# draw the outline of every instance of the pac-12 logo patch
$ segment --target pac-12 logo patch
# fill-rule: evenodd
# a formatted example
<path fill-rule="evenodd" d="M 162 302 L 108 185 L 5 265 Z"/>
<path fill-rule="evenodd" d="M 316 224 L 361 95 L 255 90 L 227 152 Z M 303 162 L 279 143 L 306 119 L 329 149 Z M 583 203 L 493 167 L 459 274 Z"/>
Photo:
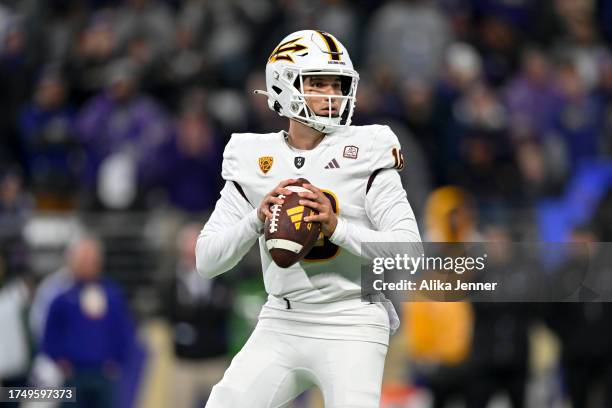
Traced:
<path fill-rule="evenodd" d="M 272 166 L 274 161 L 272 156 L 263 156 L 259 158 L 259 166 L 261 170 L 264 174 L 267 174 L 270 170 Z"/>
<path fill-rule="evenodd" d="M 302 167 L 304 165 L 305 161 L 305 157 L 298 156 L 294 158 L 294 164 L 298 169 Z"/>
<path fill-rule="evenodd" d="M 355 146 L 350 145 L 344 147 L 343 157 L 346 158 L 353 159 L 357 159 L 358 155 L 359 148 Z"/>

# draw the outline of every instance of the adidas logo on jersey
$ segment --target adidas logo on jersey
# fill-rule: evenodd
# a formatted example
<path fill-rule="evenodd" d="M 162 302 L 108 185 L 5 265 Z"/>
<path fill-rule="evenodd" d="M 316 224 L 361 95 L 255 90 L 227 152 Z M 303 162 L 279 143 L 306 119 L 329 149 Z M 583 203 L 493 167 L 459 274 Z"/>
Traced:
<path fill-rule="evenodd" d="M 339 164 L 338 163 L 334 157 L 324 168 L 327 169 L 331 169 L 340 168 Z"/>

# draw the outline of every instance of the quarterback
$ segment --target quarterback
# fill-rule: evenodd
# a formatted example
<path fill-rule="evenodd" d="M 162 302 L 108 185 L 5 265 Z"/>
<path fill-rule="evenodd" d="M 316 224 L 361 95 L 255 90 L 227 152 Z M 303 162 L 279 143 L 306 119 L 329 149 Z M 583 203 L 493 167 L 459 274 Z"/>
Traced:
<path fill-rule="evenodd" d="M 379 406 L 383 369 L 390 335 L 400 323 L 390 302 L 362 302 L 359 281 L 363 242 L 420 242 L 418 227 L 398 174 L 404 163 L 397 138 L 388 126 L 350 126 L 359 77 L 344 46 L 332 35 L 323 31 L 305 30 L 288 35 L 272 52 L 266 66 L 266 91 L 257 91 L 267 96 L 269 107 L 289 120 L 289 130 L 266 134 L 233 134 L 224 151 L 222 175 L 226 182 L 214 211 L 202 230 L 196 246 L 197 268 L 201 275 L 211 278 L 234 267 L 255 242 L 259 241 L 264 283 L 269 296 L 260 313 L 257 326 L 242 350 L 235 356 L 221 381 L 215 385 L 206 406 L 210 408 L 262 408 L 283 407 L 309 387 L 320 387 L 327 408 L 373 408 Z M 282 196 L 298 193 L 301 204 L 317 211 L 304 222 L 320 222 L 322 232 L 316 245 L 303 260 L 284 270 L 275 264 L 266 248 L 263 230 L 266 217 L 271 217 L 270 206 L 283 203 Z M 309 192 L 292 192 L 285 188 L 301 177 L 312 183 L 303 185 Z"/>

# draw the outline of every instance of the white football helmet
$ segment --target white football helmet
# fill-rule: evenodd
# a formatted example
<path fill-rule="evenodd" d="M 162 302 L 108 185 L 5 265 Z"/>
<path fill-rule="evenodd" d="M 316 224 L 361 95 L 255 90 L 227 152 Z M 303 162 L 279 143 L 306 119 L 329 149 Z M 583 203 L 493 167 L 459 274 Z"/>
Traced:
<path fill-rule="evenodd" d="M 355 98 L 359 76 L 354 69 L 347 50 L 335 37 L 326 32 L 313 30 L 301 30 L 293 33 L 284 38 L 271 54 L 266 65 L 266 80 L 267 92 L 261 91 L 255 92 L 267 95 L 269 107 L 280 115 L 303 123 L 323 133 L 329 133 L 337 129 L 350 125 L 355 105 Z M 325 96 L 330 102 L 329 115 L 323 116 L 316 115 L 306 102 L 305 96 L 322 96 L 318 95 L 305 94 L 303 90 L 304 77 L 312 75 L 327 75 L 340 76 L 342 95 Z M 331 103 L 331 98 L 340 99 L 340 108 L 336 114 L 332 114 Z"/>

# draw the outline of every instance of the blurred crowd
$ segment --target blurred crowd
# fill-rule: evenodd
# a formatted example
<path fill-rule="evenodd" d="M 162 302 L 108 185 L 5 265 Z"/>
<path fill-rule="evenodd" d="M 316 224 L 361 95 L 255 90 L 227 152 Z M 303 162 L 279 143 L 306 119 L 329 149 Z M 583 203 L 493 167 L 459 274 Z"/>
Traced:
<path fill-rule="evenodd" d="M 312 27 L 333 33 L 347 48 L 360 75 L 354 124 L 388 123 L 399 136 L 407 162 L 402 179 L 424 232 L 437 240 L 485 238 L 611 241 L 612 209 L 612 2 L 605 0 L 182 0 L 0 0 L 0 306 L 3 325 L 16 315 L 34 299 L 49 298 L 31 330 L 16 331 L 13 344 L 0 349 L 21 351 L 4 356 L 4 367 L 19 367 L 18 355 L 31 353 L 24 344 L 60 362 L 60 374 L 97 395 L 107 395 L 121 365 L 130 364 L 116 347 L 136 348 L 131 318 L 119 319 L 109 310 L 128 310 L 119 289 L 96 270 L 84 271 L 73 262 L 76 250 L 68 252 L 67 268 L 29 277 L 27 223 L 40 214 L 180 214 L 181 220 L 197 220 L 199 226 L 213 208 L 222 182 L 220 174 L 223 147 L 233 132 L 271 132 L 286 128 L 287 122 L 268 109 L 266 100 L 251 91 L 265 88 L 264 68 L 269 53 L 287 33 Z M 197 227 L 188 223 L 171 243 L 157 244 L 172 254 L 173 262 L 162 263 L 159 313 L 172 324 L 175 353 L 182 362 L 179 395 L 190 396 L 207 385 L 225 367 L 228 348 L 229 304 L 236 304 L 230 282 L 203 283 L 196 279 L 189 254 Z M 480 309 L 449 312 L 477 333 L 490 334 L 488 328 L 499 322 L 501 336 L 518 332 L 514 350 L 503 358 L 516 364 L 509 368 L 485 367 L 499 373 L 500 381 L 519 381 L 510 394 L 524 387 L 526 361 L 516 358 L 527 350 L 525 311 Z M 441 196 L 443 211 L 451 209 L 459 191 L 468 193 L 476 235 L 435 236 L 425 217 L 430 202 Z M 68 332 L 87 332 L 105 353 L 92 356 L 61 340 Z M 607 325 L 601 311 L 572 310 L 576 318 L 591 316 L 593 334 Z M 28 372 L 0 371 L 5 384 L 26 384 Z M 92 237 L 84 250 L 89 263 L 104 251 L 104 245 Z M 605 351 L 589 357 L 601 372 L 612 372 L 612 363 L 596 365 L 611 358 Z M 573 380 L 580 383 L 591 369 L 576 356 Z M 41 277 L 51 278 L 52 292 L 42 295 Z M 101 314 L 106 318 L 90 327 L 86 316 Z M 421 372 L 425 382 L 435 388 L 436 381 L 427 370 Z M 71 298 L 81 298 L 82 309 L 71 308 Z M 572 331 L 557 321 L 553 325 L 571 337 Z M 456 213 L 448 214 L 453 226 L 463 221 Z M 53 323 L 46 331 L 42 322 L 50 312 Z M 451 370 L 450 379 L 459 380 L 465 372 Z M 9 278 L 21 274 L 27 277 L 17 284 Z M 105 329 L 122 335 L 105 338 Z M 577 340 L 568 347 L 589 347 Z M 61 320 L 67 316 L 74 326 L 67 327 Z M 435 190 L 452 184 L 457 190 Z M 256 266 L 245 275 L 257 277 Z M 490 391 L 475 390 L 479 398 Z M 124 401 L 134 400 L 125 390 Z M 45 361 L 36 363 L 45 372 Z"/>
<path fill-rule="evenodd" d="M 230 1 L 93 0 L 7 1 L 0 2 L 0 96 L 3 108 L 0 117 L 2 178 L 13 177 L 33 201 L 22 200 L 6 211 L 22 211 L 27 204 L 43 210 L 97 209 L 151 209 L 166 204 L 187 212 L 204 212 L 213 206 L 219 186 L 220 153 L 230 134 L 237 131 L 275 131 L 286 126 L 252 90 L 264 87 L 263 71 L 268 53 L 286 33 L 311 26 L 332 32 L 346 45 L 361 75 L 355 123 L 391 122 L 401 139 L 412 170 L 406 184 L 418 209 L 434 185 L 455 184 L 470 190 L 491 221 L 503 221 L 511 205 L 527 207 L 541 197 L 559 194 L 584 160 L 606 158 L 611 154 L 612 36 L 612 4 L 597 0 L 516 1 L 491 0 L 319 1 L 284 0 Z"/>

